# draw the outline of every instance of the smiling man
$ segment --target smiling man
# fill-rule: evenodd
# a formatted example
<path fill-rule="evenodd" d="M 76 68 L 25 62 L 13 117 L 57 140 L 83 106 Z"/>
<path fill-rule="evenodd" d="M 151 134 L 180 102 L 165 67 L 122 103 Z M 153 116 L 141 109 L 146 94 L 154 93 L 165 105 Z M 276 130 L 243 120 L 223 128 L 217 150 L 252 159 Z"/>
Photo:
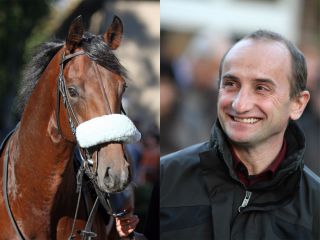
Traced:
<path fill-rule="evenodd" d="M 305 145 L 304 135 L 295 122 L 302 114 L 311 96 L 306 89 L 307 70 L 304 56 L 293 44 L 278 34 L 269 31 L 259 30 L 247 36 L 238 42 L 225 54 L 220 64 L 218 107 L 218 119 L 215 124 L 209 141 L 195 145 L 161 158 L 160 213 L 161 240 L 216 239 L 320 239 L 320 179 L 304 165 L 303 156 Z"/>

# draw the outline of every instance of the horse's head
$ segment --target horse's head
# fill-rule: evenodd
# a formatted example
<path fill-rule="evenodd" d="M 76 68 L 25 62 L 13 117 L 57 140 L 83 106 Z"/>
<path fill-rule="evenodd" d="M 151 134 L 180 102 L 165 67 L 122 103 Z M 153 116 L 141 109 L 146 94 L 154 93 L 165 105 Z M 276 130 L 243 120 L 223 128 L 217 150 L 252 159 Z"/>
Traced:
<path fill-rule="evenodd" d="M 59 118 L 62 131 L 65 136 L 73 141 L 77 141 L 81 149 L 82 155 L 86 158 L 92 159 L 94 165 L 90 168 L 95 176 L 97 184 L 101 191 L 112 192 L 121 191 L 127 186 L 130 181 L 130 168 L 126 158 L 123 144 L 127 142 L 138 141 L 140 138 L 140 134 L 129 118 L 121 114 L 122 105 L 121 104 L 122 96 L 126 88 L 125 71 L 112 51 L 118 48 L 121 41 L 123 29 L 122 22 L 118 17 L 114 17 L 113 22 L 104 34 L 99 37 L 89 33 L 84 33 L 82 20 L 79 16 L 73 22 L 70 27 L 65 46 L 62 50 L 63 54 L 60 65 L 59 87 L 65 107 L 62 111 L 65 112 Z"/>

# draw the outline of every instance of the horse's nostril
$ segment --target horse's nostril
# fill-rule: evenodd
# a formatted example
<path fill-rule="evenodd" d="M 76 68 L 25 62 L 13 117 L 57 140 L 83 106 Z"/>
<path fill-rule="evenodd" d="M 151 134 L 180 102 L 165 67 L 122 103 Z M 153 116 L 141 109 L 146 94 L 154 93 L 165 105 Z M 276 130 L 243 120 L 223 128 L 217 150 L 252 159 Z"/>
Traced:
<path fill-rule="evenodd" d="M 105 178 L 111 177 L 110 176 L 111 167 L 107 167 L 105 175 Z"/>
<path fill-rule="evenodd" d="M 128 178 L 129 176 L 129 171 L 125 169 L 126 170 L 118 170 L 117 168 L 111 167 L 107 167 L 104 174 L 104 178 L 102 179 L 101 180 L 101 186 L 109 191 L 119 191 L 123 190 L 124 187 L 126 187 L 129 180 Z"/>
<path fill-rule="evenodd" d="M 113 188 L 115 184 L 116 179 L 113 174 L 112 171 L 111 167 L 107 167 L 103 181 L 106 186 L 110 188 Z"/>

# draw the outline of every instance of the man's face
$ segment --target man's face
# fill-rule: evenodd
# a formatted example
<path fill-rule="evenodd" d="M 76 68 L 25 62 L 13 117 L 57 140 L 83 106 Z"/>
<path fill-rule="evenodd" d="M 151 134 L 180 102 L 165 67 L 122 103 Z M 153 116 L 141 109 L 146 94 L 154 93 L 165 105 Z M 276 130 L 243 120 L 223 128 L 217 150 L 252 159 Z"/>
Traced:
<path fill-rule="evenodd" d="M 276 138 L 282 138 L 288 123 L 289 118 L 293 116 L 293 107 L 294 101 L 290 99 L 290 85 L 289 78 L 291 75 L 291 61 L 290 54 L 286 47 L 281 43 L 275 41 L 247 39 L 239 42 L 230 50 L 225 59 L 222 70 L 218 102 L 218 117 L 224 131 L 233 143 L 239 145 L 251 146 L 272 141 Z"/>

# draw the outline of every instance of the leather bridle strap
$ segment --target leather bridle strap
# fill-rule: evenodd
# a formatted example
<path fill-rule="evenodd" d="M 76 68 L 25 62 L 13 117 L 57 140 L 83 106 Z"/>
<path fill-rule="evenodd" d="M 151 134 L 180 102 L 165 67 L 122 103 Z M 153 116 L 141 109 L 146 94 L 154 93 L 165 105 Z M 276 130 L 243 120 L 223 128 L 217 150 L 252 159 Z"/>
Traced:
<path fill-rule="evenodd" d="M 8 142 L 8 145 L 5 154 L 4 162 L 3 175 L 3 189 L 5 205 L 11 222 L 17 235 L 19 239 L 20 240 L 25 240 L 25 239 L 17 224 L 17 223 L 14 217 L 10 206 L 8 192 L 7 185 L 8 187 L 8 172 L 9 154 L 9 150 L 10 142 Z"/>
<path fill-rule="evenodd" d="M 63 102 L 67 112 L 67 116 L 69 123 L 69 125 L 74 136 L 76 136 L 76 128 L 79 124 L 78 118 L 77 118 L 75 113 L 70 103 L 69 99 L 67 95 L 67 90 L 66 86 L 63 72 L 64 70 L 64 64 L 69 60 L 75 57 L 80 55 L 84 55 L 86 53 L 83 51 L 79 51 L 72 54 L 65 56 L 65 53 L 63 53 L 60 62 L 60 69 L 57 84 L 57 111 L 56 115 L 57 119 L 57 125 L 58 131 L 64 139 L 66 139 L 63 135 L 60 124 L 60 93 L 62 96 Z M 90 175 L 90 178 L 94 178 L 94 174 L 92 173 L 88 167 L 88 159 L 87 161 L 89 154 L 88 149 L 84 148 L 83 150 L 85 154 L 84 153 L 84 158 L 81 159 L 85 161 L 85 167 L 87 176 L 88 175 Z M 81 156 L 82 158 L 82 154 L 80 154 Z"/>
<path fill-rule="evenodd" d="M 72 108 L 68 98 L 67 95 L 67 90 L 65 84 L 64 76 L 63 73 L 64 67 L 64 63 L 72 58 L 80 55 L 84 55 L 86 53 L 83 51 L 79 51 L 74 53 L 66 56 L 63 53 L 60 63 L 60 68 L 59 75 L 57 83 L 57 115 L 56 113 L 58 131 L 62 134 L 61 128 L 60 125 L 60 92 L 62 96 L 64 104 L 68 113 L 68 118 L 72 133 L 75 134 L 75 130 L 76 126 L 72 120 L 72 116 L 77 123 L 78 125 L 78 120 Z"/>
<path fill-rule="evenodd" d="M 85 239 L 89 239 L 97 237 L 97 234 L 91 230 L 94 218 L 99 206 L 99 198 L 97 197 L 95 201 L 91 211 L 88 219 L 84 230 L 81 231 L 81 235 L 83 235 Z"/>
<path fill-rule="evenodd" d="M 93 185 L 96 191 L 97 195 L 94 205 L 92 208 L 84 230 L 81 233 L 84 239 L 91 239 L 92 237 L 96 237 L 96 233 L 91 231 L 92 223 L 99 205 L 100 203 L 110 215 L 117 216 L 116 214 L 113 214 L 111 206 L 107 196 L 105 200 L 105 194 L 100 191 L 96 185 L 95 172 L 97 171 L 92 172 L 88 165 L 89 152 L 87 148 L 82 148 L 84 155 L 81 150 L 79 151 L 82 162 L 81 166 L 77 174 L 77 186 L 78 199 L 71 232 L 68 239 L 74 239 L 75 237 L 74 233 L 75 223 L 77 217 L 81 195 L 82 189 L 83 173 L 85 173 L 93 183 Z M 56 115 L 57 127 L 59 132 L 63 137 L 63 134 L 60 125 L 60 93 L 62 96 L 63 102 L 67 112 L 68 121 L 72 132 L 75 137 L 76 135 L 76 127 L 80 124 L 73 109 L 71 105 L 67 94 L 67 90 L 63 73 L 64 67 L 65 62 L 69 60 L 74 57 L 85 54 L 85 51 L 79 51 L 72 54 L 67 55 L 63 54 L 61 58 L 59 75 L 57 83 L 57 111 Z M 95 70 L 99 76 L 99 80 L 102 87 L 104 91 L 105 89 L 101 77 L 100 73 L 95 63 L 94 65 Z M 107 96 L 105 96 L 110 111 L 111 111 L 111 107 Z M 126 116 L 126 114 L 121 103 L 120 109 Z M 120 216 L 125 213 L 120 213 L 119 217 Z M 98 163 L 98 155 L 97 157 L 97 165 Z"/>
<path fill-rule="evenodd" d="M 76 208 L 74 217 L 72 227 L 70 234 L 70 237 L 69 235 L 68 240 L 71 240 L 75 238 L 74 232 L 76 220 L 80 204 L 82 188 L 83 184 L 83 179 L 84 169 L 83 165 L 84 163 L 83 161 L 77 173 L 77 179 L 76 177 L 77 183 L 77 187 L 76 191 L 78 195 Z"/>
<path fill-rule="evenodd" d="M 94 62 L 93 67 L 94 65 L 94 69 L 98 76 L 99 76 L 98 80 L 99 78 L 99 81 L 101 89 L 102 94 L 104 97 L 107 103 L 109 110 L 110 114 L 112 114 L 112 110 L 110 105 L 107 93 L 104 91 L 108 90 L 106 89 L 102 80 L 101 74 L 97 66 L 96 62 Z"/>
<path fill-rule="evenodd" d="M 74 57 L 81 55 L 85 55 L 85 51 L 79 51 L 72 54 L 70 54 L 66 56 L 63 54 L 60 61 L 60 68 L 59 75 L 57 83 L 57 110 L 56 117 L 58 132 L 62 134 L 61 128 L 60 125 L 60 94 L 62 94 L 64 104 L 67 110 L 68 114 L 68 118 L 72 133 L 75 135 L 76 127 L 73 121 L 72 122 L 72 117 L 75 121 L 78 126 L 79 122 L 68 99 L 66 85 L 65 87 L 65 82 L 63 73 L 64 67 L 65 62 L 66 62 Z M 100 73 L 95 63 L 94 65 L 95 70 L 99 76 L 99 80 L 101 85 L 104 86 L 101 77 Z M 126 113 L 123 107 L 122 102 L 120 108 L 120 109 L 123 114 L 126 115 Z M 112 113 L 111 108 L 107 97 L 106 95 L 106 100 L 108 104 L 108 107 Z"/>

